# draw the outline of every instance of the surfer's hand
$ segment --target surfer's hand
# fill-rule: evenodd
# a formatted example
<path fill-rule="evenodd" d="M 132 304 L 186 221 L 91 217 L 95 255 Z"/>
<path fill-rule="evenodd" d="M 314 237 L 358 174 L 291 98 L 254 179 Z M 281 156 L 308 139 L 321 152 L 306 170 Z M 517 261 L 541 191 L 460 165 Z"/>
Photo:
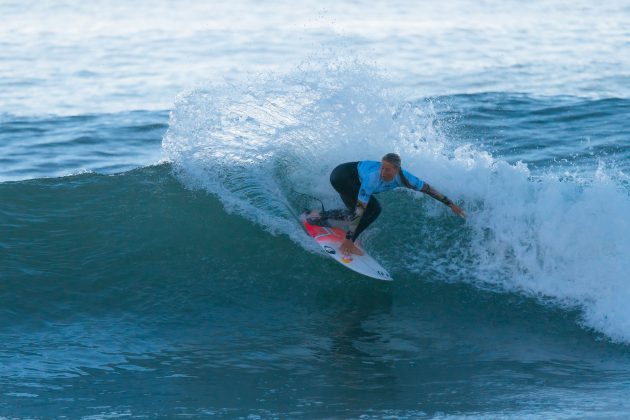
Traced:
<path fill-rule="evenodd" d="M 454 213 L 459 216 L 463 218 L 466 218 L 466 214 L 465 213 L 460 207 L 453 203 L 449 206 L 453 212 Z"/>
<path fill-rule="evenodd" d="M 343 254 L 347 256 L 351 255 L 352 254 L 361 255 L 365 254 L 349 239 L 345 239 L 340 246 L 339 250 Z"/>
<path fill-rule="evenodd" d="M 346 255 L 350 255 L 351 251 L 351 250 L 354 246 L 353 242 L 349 239 L 345 239 L 340 246 L 340 250 L 342 254 Z"/>

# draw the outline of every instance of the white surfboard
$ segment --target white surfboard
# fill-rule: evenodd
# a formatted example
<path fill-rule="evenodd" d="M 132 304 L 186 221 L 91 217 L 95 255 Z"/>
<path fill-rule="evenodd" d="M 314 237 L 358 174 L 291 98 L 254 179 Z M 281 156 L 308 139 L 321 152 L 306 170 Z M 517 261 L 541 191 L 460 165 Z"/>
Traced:
<path fill-rule="evenodd" d="M 345 238 L 345 232 L 339 228 L 313 225 L 308 222 L 307 217 L 308 212 L 304 212 L 299 218 L 308 234 L 316 241 L 327 255 L 346 267 L 360 274 L 373 278 L 386 281 L 392 281 L 393 279 L 389 273 L 375 260 L 365 252 L 365 251 L 360 245 L 355 243 L 365 254 L 361 256 L 357 255 L 345 255 L 340 252 L 339 248 Z"/>

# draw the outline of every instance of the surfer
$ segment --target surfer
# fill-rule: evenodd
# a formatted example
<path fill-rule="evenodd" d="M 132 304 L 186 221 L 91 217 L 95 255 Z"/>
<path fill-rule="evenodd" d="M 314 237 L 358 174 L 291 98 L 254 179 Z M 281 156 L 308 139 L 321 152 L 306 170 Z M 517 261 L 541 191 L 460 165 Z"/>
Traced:
<path fill-rule="evenodd" d="M 345 254 L 353 253 L 359 255 L 364 253 L 353 243 L 357 238 L 379 215 L 382 210 L 378 200 L 372 195 L 399 187 L 403 187 L 422 192 L 445 204 L 458 216 L 465 217 L 464 211 L 447 197 L 428 184 L 409 172 L 401 168 L 401 159 L 399 155 L 394 153 L 389 153 L 382 157 L 381 162 L 371 161 L 350 162 L 338 165 L 332 172 L 330 176 L 330 182 L 340 196 L 348 210 L 347 217 L 350 221 L 345 240 L 340 247 L 340 251 Z"/>

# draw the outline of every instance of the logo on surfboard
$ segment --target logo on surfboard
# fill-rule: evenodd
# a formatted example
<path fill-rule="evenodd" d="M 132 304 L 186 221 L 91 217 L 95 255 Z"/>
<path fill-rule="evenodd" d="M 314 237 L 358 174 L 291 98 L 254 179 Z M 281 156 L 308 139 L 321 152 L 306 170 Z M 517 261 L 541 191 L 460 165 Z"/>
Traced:
<path fill-rule="evenodd" d="M 332 247 L 331 247 L 327 245 L 324 245 L 323 247 L 326 252 L 332 255 L 337 253 L 336 252 Z"/>

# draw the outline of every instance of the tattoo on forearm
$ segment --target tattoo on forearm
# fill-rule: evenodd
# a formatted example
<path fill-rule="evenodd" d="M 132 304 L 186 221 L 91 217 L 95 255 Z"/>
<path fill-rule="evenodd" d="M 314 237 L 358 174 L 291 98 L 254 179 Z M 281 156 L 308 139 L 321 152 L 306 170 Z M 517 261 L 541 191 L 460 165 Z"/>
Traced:
<path fill-rule="evenodd" d="M 449 199 L 449 198 L 438 191 L 432 187 L 427 183 L 424 183 L 424 184 L 421 189 L 422 192 L 427 194 L 433 198 L 443 203 L 448 206 L 449 206 L 454 203 Z"/>

